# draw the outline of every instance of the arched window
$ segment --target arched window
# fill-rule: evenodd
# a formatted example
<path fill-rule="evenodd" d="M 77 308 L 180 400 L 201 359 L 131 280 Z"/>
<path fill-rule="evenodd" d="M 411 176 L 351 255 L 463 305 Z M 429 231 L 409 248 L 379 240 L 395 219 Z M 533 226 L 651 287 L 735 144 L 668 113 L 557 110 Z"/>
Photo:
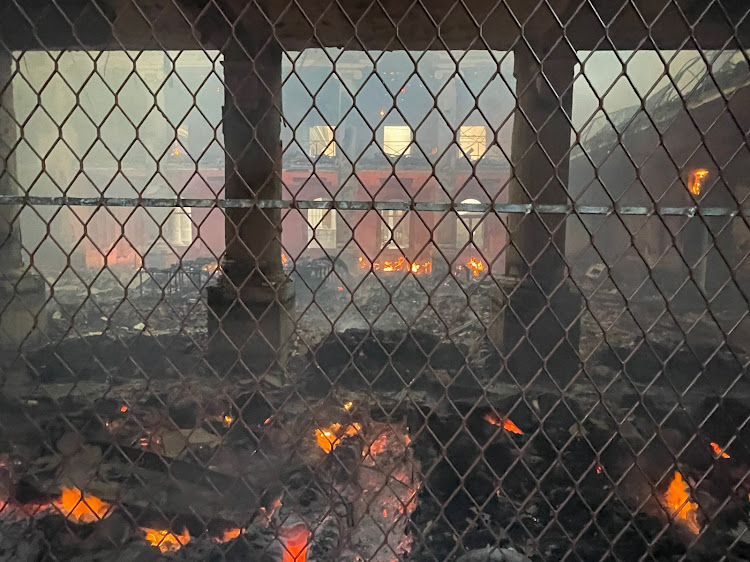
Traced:
<path fill-rule="evenodd" d="M 474 248 L 481 249 L 484 243 L 484 224 L 482 223 L 483 213 L 479 212 L 465 211 L 459 211 L 458 214 L 456 230 L 456 244 L 457 248 L 461 248 L 473 239 Z M 462 204 L 481 204 L 478 200 L 471 198 L 459 202 Z"/>
<path fill-rule="evenodd" d="M 383 210 L 381 214 L 383 220 L 380 225 L 380 246 L 389 249 L 406 249 L 409 245 L 409 216 L 402 210 Z"/>
<path fill-rule="evenodd" d="M 308 225 L 308 238 L 311 242 L 309 247 L 316 248 L 332 249 L 336 248 L 336 211 L 332 209 L 308 209 L 307 213 Z M 316 198 L 315 201 L 324 201 L 324 198 Z"/>

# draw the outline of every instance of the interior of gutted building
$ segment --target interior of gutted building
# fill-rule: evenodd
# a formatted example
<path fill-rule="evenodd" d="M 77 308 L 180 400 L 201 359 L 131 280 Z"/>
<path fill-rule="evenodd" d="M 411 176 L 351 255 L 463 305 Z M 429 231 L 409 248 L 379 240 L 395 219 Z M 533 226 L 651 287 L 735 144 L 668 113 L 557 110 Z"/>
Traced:
<path fill-rule="evenodd" d="M 748 179 L 750 175 L 750 7 L 740 0 L 501 0 L 319 2 L 315 0 L 9 0 L 0 24 L 0 560 L 165 560 L 421 562 L 670 561 L 750 561 L 750 452 L 745 439 L 750 418 L 750 359 Z"/>

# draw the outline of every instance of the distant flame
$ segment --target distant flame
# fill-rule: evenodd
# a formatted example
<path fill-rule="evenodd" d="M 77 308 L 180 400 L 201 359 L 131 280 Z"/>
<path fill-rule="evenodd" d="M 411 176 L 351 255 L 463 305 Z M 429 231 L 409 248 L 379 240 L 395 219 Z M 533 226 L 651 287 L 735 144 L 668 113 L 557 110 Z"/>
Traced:
<path fill-rule="evenodd" d="M 603 470 L 603 467 L 601 465 L 597 465 L 596 469 L 596 473 L 599 474 L 601 474 Z"/>
<path fill-rule="evenodd" d="M 128 407 L 125 405 L 124 405 L 120 407 L 120 412 L 123 413 L 127 412 L 128 411 Z"/>
<path fill-rule="evenodd" d="M 410 272 L 414 274 L 428 274 L 432 273 L 432 262 L 429 260 L 421 262 L 410 262 L 402 256 L 395 260 L 385 260 L 382 262 L 370 262 L 361 256 L 358 259 L 360 269 L 369 269 L 371 266 L 374 271 L 392 272 L 397 271 L 403 271 Z"/>
<path fill-rule="evenodd" d="M 513 422 L 508 418 L 502 418 L 493 412 L 489 412 L 484 416 L 484 420 L 496 426 L 501 427 L 507 431 L 515 434 L 522 435 L 523 431 Z"/>
<path fill-rule="evenodd" d="M 284 266 L 285 266 L 288 264 L 288 260 L 287 256 L 283 253 L 281 253 L 281 261 Z"/>
<path fill-rule="evenodd" d="M 280 536 L 284 542 L 284 548 L 282 558 L 282 562 L 306 562 L 306 557 L 309 544 L 310 533 L 304 524 L 300 524 L 290 527 L 281 529 Z"/>
<path fill-rule="evenodd" d="M 184 530 L 179 534 L 175 534 L 167 529 L 157 529 L 141 527 L 141 531 L 145 533 L 145 538 L 151 545 L 156 546 L 163 552 L 174 551 L 178 550 L 190 541 L 190 537 L 188 531 Z"/>
<path fill-rule="evenodd" d="M 679 471 L 675 471 L 674 477 L 667 490 L 664 495 L 664 503 L 666 508 L 670 510 L 672 516 L 676 519 L 682 520 L 691 532 L 696 534 L 701 530 L 697 520 L 697 515 L 698 505 L 690 500 L 688 487 Z"/>
<path fill-rule="evenodd" d="M 703 181 L 709 174 L 708 169 L 700 168 L 693 171 L 690 176 L 689 183 L 689 189 L 692 194 L 696 195 L 700 195 Z"/>
<path fill-rule="evenodd" d="M 223 418 L 222 422 L 225 427 L 230 427 L 233 422 L 234 421 L 232 416 L 230 415 L 224 415 Z"/>
<path fill-rule="evenodd" d="M 80 523 L 89 523 L 97 521 L 107 516 L 111 506 L 97 497 L 83 493 L 79 488 L 69 488 L 65 487 L 62 491 L 60 499 L 52 503 L 61 511 L 66 518 L 72 521 Z"/>
<path fill-rule="evenodd" d="M 361 424 L 355 423 L 348 425 L 344 430 L 342 425 L 338 423 L 334 423 L 325 428 L 317 428 L 315 431 L 317 443 L 327 454 L 337 447 L 345 436 L 352 436 L 359 432 L 362 428 Z"/>
<path fill-rule="evenodd" d="M 730 457 L 717 443 L 711 442 L 710 445 L 716 455 L 721 457 L 722 458 L 729 459 Z"/>
<path fill-rule="evenodd" d="M 209 273 L 211 273 L 215 272 L 218 268 L 218 263 L 216 262 L 212 262 L 208 264 L 207 264 L 202 267 L 202 271 Z"/>
<path fill-rule="evenodd" d="M 472 257 L 468 260 L 467 265 L 472 272 L 472 276 L 478 277 L 481 272 L 485 271 L 486 267 L 483 261 L 478 258 Z"/>
<path fill-rule="evenodd" d="M 348 411 L 349 409 L 350 411 L 353 406 L 353 402 L 351 401 L 346 401 L 348 402 L 344 403 L 343 408 Z"/>

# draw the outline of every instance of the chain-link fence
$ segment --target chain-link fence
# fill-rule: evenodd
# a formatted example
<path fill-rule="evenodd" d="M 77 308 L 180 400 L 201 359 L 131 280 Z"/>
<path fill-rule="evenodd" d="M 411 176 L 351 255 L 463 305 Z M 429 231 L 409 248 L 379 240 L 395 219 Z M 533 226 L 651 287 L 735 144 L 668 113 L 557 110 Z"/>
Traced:
<path fill-rule="evenodd" d="M 750 452 L 746 445 L 750 416 L 748 291 L 750 287 L 748 214 L 750 102 L 750 7 L 742 0 L 630 0 L 279 2 L 223 0 L 11 0 L 0 6 L 0 361 L 0 560 L 500 561 L 749 560 Z"/>

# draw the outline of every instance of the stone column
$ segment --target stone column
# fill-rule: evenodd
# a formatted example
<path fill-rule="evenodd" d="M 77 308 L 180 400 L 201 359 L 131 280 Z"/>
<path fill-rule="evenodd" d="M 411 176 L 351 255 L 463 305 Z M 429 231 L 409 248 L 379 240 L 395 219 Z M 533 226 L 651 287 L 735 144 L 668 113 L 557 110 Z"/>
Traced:
<path fill-rule="evenodd" d="M 580 334 L 579 316 L 582 304 L 581 296 L 566 279 L 565 250 L 566 215 L 562 214 L 540 214 L 535 212 L 527 215 L 517 214 L 510 215 L 508 221 L 510 247 L 506 263 L 506 287 L 494 294 L 493 311 L 497 319 L 491 329 L 491 337 L 508 358 L 508 370 L 521 382 L 526 382 L 539 373 L 542 380 L 548 375 L 563 385 L 578 369 L 577 353 Z M 574 66 L 576 62 L 576 55 L 566 44 L 550 50 L 539 47 L 534 52 L 523 42 L 514 52 L 517 106 L 514 118 L 511 157 L 514 175 L 509 191 L 509 203 L 568 204 L 567 188 L 568 184 Z"/>
<path fill-rule="evenodd" d="M 45 302 L 45 285 L 42 278 L 30 271 L 25 273 L 22 259 L 20 221 L 20 205 L 0 205 L 0 350 L 13 352 L 18 350 L 23 346 L 36 343 L 40 334 L 34 330 L 46 326 L 43 310 Z M 19 137 L 16 123 L 13 118 L 13 90 L 12 86 L 13 62 L 11 53 L 2 48 L 0 54 L 0 196 L 14 196 L 19 194 L 15 164 L 15 145 Z"/>
<path fill-rule="evenodd" d="M 294 306 L 294 286 L 284 272 L 281 260 L 281 210 L 251 207 L 226 209 L 225 232 L 226 250 L 222 266 L 223 274 L 218 283 L 208 289 L 209 331 L 213 348 L 229 358 L 240 358 L 251 371 L 264 371 L 279 358 L 292 331 Z M 225 104 L 223 110 L 223 124 L 225 148 L 225 199 L 282 199 L 281 169 L 281 46 L 271 41 L 249 55 L 236 44 L 224 51 Z"/>

